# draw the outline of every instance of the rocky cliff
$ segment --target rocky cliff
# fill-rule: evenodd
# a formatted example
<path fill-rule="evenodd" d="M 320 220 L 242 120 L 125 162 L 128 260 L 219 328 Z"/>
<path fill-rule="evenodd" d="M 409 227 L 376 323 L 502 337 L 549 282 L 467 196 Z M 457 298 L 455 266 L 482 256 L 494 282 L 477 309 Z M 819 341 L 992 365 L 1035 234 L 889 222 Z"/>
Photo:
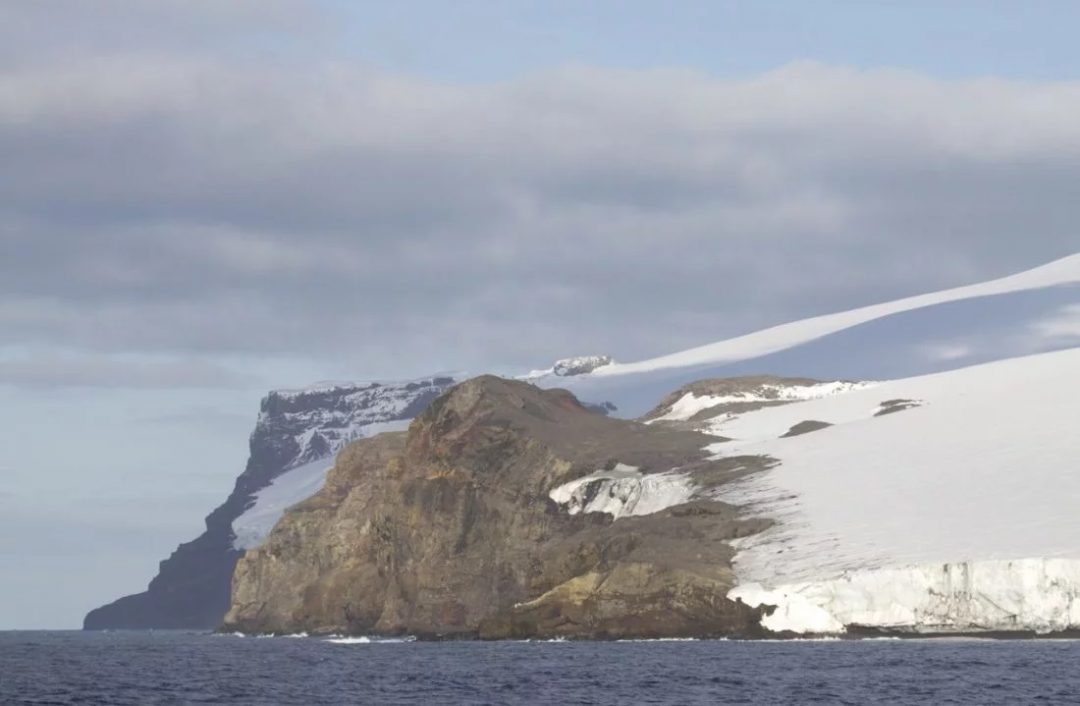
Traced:
<path fill-rule="evenodd" d="M 725 598 L 734 581 L 729 540 L 762 530 L 767 520 L 739 518 L 734 507 L 711 499 L 715 487 L 769 463 L 759 456 L 710 460 L 701 448 L 717 439 L 694 432 L 609 418 L 591 411 L 564 390 L 541 390 L 526 383 L 485 376 L 462 383 L 439 398 L 403 432 L 384 434 L 352 444 L 340 454 L 321 491 L 287 512 L 263 545 L 238 560 L 225 630 L 289 633 L 411 634 L 428 637 L 640 637 L 750 635 L 758 631 L 759 611 Z"/>
<path fill-rule="evenodd" d="M 256 504 L 260 492 L 288 471 L 325 458 L 328 466 L 334 454 L 352 440 L 373 434 L 395 422 L 405 422 L 423 411 L 433 399 L 455 382 L 451 377 L 439 376 L 398 383 L 344 383 L 326 384 L 304 389 L 271 392 L 262 400 L 257 424 L 250 438 L 250 458 L 228 499 L 206 517 L 206 531 L 193 541 L 181 545 L 160 564 L 159 572 L 144 592 L 124 597 L 88 613 L 84 622 L 84 629 L 198 628 L 209 629 L 219 625 L 229 605 L 231 579 L 236 562 L 247 546 L 255 546 L 261 538 L 248 535 L 244 543 L 237 544 L 233 523 Z"/>

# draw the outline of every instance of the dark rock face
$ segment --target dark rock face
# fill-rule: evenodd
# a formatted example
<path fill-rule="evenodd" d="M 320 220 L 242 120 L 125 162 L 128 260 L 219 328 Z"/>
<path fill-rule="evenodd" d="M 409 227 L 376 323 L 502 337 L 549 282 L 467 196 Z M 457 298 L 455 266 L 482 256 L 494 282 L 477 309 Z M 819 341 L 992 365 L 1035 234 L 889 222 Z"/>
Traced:
<path fill-rule="evenodd" d="M 709 460 L 701 449 L 716 439 L 693 432 L 608 418 L 587 409 L 565 390 L 541 390 L 525 383 L 487 376 L 464 382 L 439 398 L 404 432 L 354 442 L 341 453 L 321 492 L 288 511 L 264 544 L 239 560 L 233 582 L 232 604 L 222 629 L 250 632 L 383 634 L 473 638 L 556 637 L 590 638 L 758 635 L 759 611 L 725 598 L 733 583 L 731 539 L 765 529 L 767 520 L 741 518 L 734 507 L 701 496 L 648 515 L 619 517 L 596 512 L 573 514 L 550 498 L 553 488 L 621 463 L 644 472 L 676 469 L 702 487 L 722 483 L 768 463 L 756 456 Z"/>
<path fill-rule="evenodd" d="M 234 490 L 226 502 L 213 511 L 206 519 L 207 530 L 193 541 L 182 544 L 159 565 L 159 571 L 145 592 L 124 597 L 88 613 L 84 620 L 84 629 L 203 629 L 213 627 L 227 608 L 232 571 L 238 558 L 242 553 L 232 548 L 231 520 L 243 511 L 244 497 Z"/>
<path fill-rule="evenodd" d="M 830 423 L 817 420 L 805 420 L 792 426 L 785 434 L 781 435 L 781 438 L 788 438 L 820 430 L 832 426 Z"/>
<path fill-rule="evenodd" d="M 180 545 L 172 555 L 160 563 L 159 572 L 145 592 L 125 597 L 90 612 L 84 620 L 84 629 L 116 629 L 175 628 L 210 629 L 219 626 L 229 606 L 230 587 L 234 568 L 243 551 L 234 547 L 233 523 L 254 501 L 254 495 L 285 471 L 308 462 L 332 456 L 341 447 L 384 422 L 412 419 L 455 381 L 449 377 L 434 377 L 408 382 L 323 385 L 304 390 L 270 392 L 262 401 L 258 421 L 250 440 L 250 458 L 227 500 L 206 518 L 206 531 L 193 541 Z"/>
<path fill-rule="evenodd" d="M 882 416 L 902 411 L 923 405 L 923 402 L 919 400 L 899 399 L 889 399 L 881 402 L 879 410 L 873 416 Z"/>

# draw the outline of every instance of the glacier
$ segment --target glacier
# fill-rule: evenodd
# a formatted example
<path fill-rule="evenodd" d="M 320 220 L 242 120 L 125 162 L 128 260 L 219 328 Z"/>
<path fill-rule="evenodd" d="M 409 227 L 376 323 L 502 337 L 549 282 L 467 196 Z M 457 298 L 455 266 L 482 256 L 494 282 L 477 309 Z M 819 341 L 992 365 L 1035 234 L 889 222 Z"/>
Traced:
<path fill-rule="evenodd" d="M 769 517 L 776 523 L 764 532 L 734 540 L 737 583 L 727 597 L 767 609 L 761 625 L 776 633 L 812 636 L 872 633 L 928 635 L 989 633 L 1050 634 L 1080 630 L 1080 522 L 1076 521 L 1075 502 L 1080 496 L 1080 438 L 1074 430 L 1080 415 L 1080 349 L 1067 349 L 901 380 L 810 384 L 734 395 L 683 395 L 660 420 L 686 420 L 713 406 L 765 400 L 782 404 L 719 415 L 699 422 L 700 430 L 724 439 L 706 447 L 717 457 L 741 455 L 766 456 L 779 464 L 714 489 L 700 489 L 676 470 L 648 475 L 622 463 L 553 488 L 549 497 L 569 512 L 603 512 L 615 519 L 653 513 L 704 495 L 744 507 L 745 515 Z M 829 425 L 799 436 L 785 436 L 793 426 L 812 419 Z"/>
<path fill-rule="evenodd" d="M 770 629 L 803 633 L 840 633 L 852 625 L 905 632 L 1056 631 L 1080 628 L 1080 528 L 1075 505 L 1080 496 L 1080 349 L 1074 348 L 882 383 L 872 387 L 706 421 L 706 431 L 731 439 L 708 447 L 718 455 L 753 454 L 775 458 L 779 464 L 717 489 L 717 498 L 744 507 L 747 514 L 772 518 L 776 524 L 762 533 L 737 540 L 734 566 L 739 583 L 730 595 L 749 604 L 776 606 L 764 623 Z M 782 437 L 793 425 L 810 419 L 833 425 L 801 436 Z M 883 401 L 910 400 L 913 406 L 880 416 Z"/>

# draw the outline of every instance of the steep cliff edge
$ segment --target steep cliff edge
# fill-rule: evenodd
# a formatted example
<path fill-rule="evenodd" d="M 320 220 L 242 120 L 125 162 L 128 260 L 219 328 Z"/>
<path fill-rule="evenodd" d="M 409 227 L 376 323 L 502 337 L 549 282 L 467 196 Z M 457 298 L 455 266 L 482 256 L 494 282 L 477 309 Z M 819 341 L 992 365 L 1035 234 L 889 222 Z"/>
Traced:
<path fill-rule="evenodd" d="M 223 629 L 249 632 L 387 634 L 464 637 L 641 637 L 751 635 L 758 631 L 759 611 L 725 598 L 734 583 L 728 540 L 764 529 L 768 520 L 738 518 L 735 507 L 710 499 L 714 487 L 769 464 L 761 456 L 709 460 L 702 447 L 717 440 L 698 433 L 608 418 L 587 409 L 565 390 L 541 390 L 525 383 L 484 376 L 458 385 L 435 401 L 405 432 L 383 434 L 346 447 L 319 493 L 288 511 L 261 547 L 250 551 L 237 563 L 230 609 Z"/>
<path fill-rule="evenodd" d="M 425 409 L 432 400 L 456 381 L 452 377 L 438 376 L 402 382 L 332 383 L 304 389 L 270 392 L 261 402 L 257 424 L 250 438 L 250 458 L 227 500 L 206 518 L 206 531 L 195 540 L 180 545 L 169 557 L 160 563 L 159 572 L 144 592 L 124 597 L 90 612 L 84 620 L 84 629 L 126 629 L 167 628 L 210 629 L 219 625 L 229 606 L 230 587 L 235 563 L 246 547 L 255 546 L 263 539 L 257 534 L 258 522 L 244 527 L 244 542 L 238 542 L 234 524 L 259 506 L 260 493 L 283 475 L 321 460 L 329 467 L 336 452 L 352 440 L 372 435 L 393 424 L 402 425 Z"/>

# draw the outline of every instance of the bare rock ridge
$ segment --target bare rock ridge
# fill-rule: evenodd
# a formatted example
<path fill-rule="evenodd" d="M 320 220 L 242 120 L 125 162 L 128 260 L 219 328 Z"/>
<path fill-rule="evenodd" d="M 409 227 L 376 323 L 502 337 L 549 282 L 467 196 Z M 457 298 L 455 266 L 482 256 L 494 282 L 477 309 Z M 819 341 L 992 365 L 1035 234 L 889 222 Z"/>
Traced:
<path fill-rule="evenodd" d="M 131 629 L 164 628 L 211 629 L 218 626 L 229 606 L 230 586 L 236 561 L 244 552 L 234 546 L 233 522 L 255 502 L 256 494 L 287 470 L 320 458 L 331 458 L 344 445 L 396 420 L 408 420 L 420 413 L 433 399 L 455 382 L 451 377 L 439 376 L 398 383 L 352 383 L 324 384 L 301 390 L 271 392 L 262 400 L 258 420 L 250 439 L 250 457 L 228 498 L 206 518 L 206 531 L 194 540 L 180 545 L 161 565 L 146 591 L 125 597 L 89 612 L 84 621 L 85 629 Z"/>
<path fill-rule="evenodd" d="M 767 465 L 768 459 L 742 456 L 711 461 L 702 449 L 715 439 L 696 432 L 609 418 L 588 409 L 566 390 L 542 390 L 526 383 L 484 375 L 457 385 L 434 401 L 404 432 L 382 434 L 350 444 L 340 454 L 321 491 L 287 511 L 264 543 L 239 559 L 233 580 L 231 605 L 222 629 L 261 633 L 349 633 L 471 638 L 542 637 L 599 638 L 758 635 L 760 611 L 725 598 L 734 581 L 729 540 L 762 530 L 768 521 L 741 518 L 734 507 L 708 498 L 708 488 Z M 553 490 L 606 469 L 655 479 L 674 469 L 698 490 L 685 501 L 650 514 L 615 517 L 607 512 L 573 512 L 553 499 Z"/>
<path fill-rule="evenodd" d="M 785 389 L 810 387 L 821 383 L 816 379 L 783 377 L 768 375 L 752 375 L 739 377 L 703 379 L 685 385 L 664 397 L 658 405 L 642 417 L 646 420 L 659 419 L 670 413 L 675 406 L 689 394 L 700 398 L 715 397 L 720 399 L 692 415 L 684 421 L 699 422 L 726 412 L 744 412 L 763 407 L 789 402 L 781 395 Z"/>

